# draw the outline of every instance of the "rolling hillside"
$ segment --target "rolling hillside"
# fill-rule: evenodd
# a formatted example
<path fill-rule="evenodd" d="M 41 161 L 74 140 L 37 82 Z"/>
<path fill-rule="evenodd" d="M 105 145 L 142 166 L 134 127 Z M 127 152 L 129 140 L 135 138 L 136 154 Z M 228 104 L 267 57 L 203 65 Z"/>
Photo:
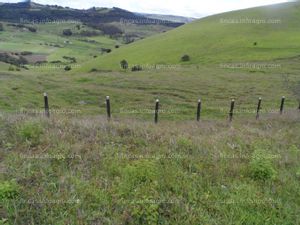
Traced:
<path fill-rule="evenodd" d="M 111 54 L 91 61 L 81 68 L 82 71 L 88 71 L 93 68 L 102 69 L 106 68 L 115 69 L 120 68 L 119 63 L 121 60 L 126 59 L 130 65 L 176 64 L 181 63 L 181 57 L 186 54 L 190 56 L 190 61 L 184 64 L 215 64 L 260 61 L 267 61 L 281 58 L 298 57 L 300 49 L 300 28 L 298 22 L 300 19 L 300 6 L 299 2 L 294 2 L 254 8 L 226 13 L 208 17 L 190 23 L 168 32 L 164 33 L 136 42 L 116 51 Z"/>

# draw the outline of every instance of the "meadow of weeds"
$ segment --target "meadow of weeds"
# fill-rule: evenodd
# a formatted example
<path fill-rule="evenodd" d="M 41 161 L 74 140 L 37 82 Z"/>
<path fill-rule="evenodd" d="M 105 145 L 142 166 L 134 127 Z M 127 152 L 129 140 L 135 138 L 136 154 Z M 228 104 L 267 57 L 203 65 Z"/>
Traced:
<path fill-rule="evenodd" d="M 180 122 L 162 121 L 158 124 L 128 119 L 113 120 L 109 122 L 104 117 L 73 117 L 54 115 L 49 119 L 37 116 L 19 115 L 2 115 L 0 121 L 1 172 L 0 195 L 1 207 L 0 212 L 1 220 L 0 224 L 292 224 L 300 224 L 300 162 L 300 116 L 298 111 L 290 111 L 283 115 L 266 115 L 258 121 L 251 119 L 236 119 L 231 124 L 222 120 L 195 122 Z"/>

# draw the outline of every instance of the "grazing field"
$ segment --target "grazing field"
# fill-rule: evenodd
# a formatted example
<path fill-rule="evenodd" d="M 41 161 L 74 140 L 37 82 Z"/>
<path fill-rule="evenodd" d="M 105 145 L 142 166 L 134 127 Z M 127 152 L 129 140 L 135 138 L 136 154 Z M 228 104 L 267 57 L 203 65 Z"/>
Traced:
<path fill-rule="evenodd" d="M 212 16 L 198 20 L 168 32 L 150 37 L 144 40 L 129 45 L 102 58 L 95 59 L 81 67 L 79 71 L 88 71 L 92 68 L 107 69 L 118 69 L 120 60 L 126 59 L 130 65 L 161 64 L 186 64 L 217 65 L 227 63 L 241 63 L 265 61 L 269 61 L 281 58 L 286 58 L 298 56 L 300 48 L 300 29 L 298 25 L 300 8 L 299 2 L 290 2 L 281 4 L 236 11 Z M 186 54 L 191 58 L 188 62 L 181 62 L 181 57 Z"/>
<path fill-rule="evenodd" d="M 41 110 L 43 106 L 43 93 L 47 92 L 49 96 L 50 106 L 52 110 L 58 109 L 63 110 L 77 110 L 81 116 L 105 114 L 105 96 L 111 96 L 113 117 L 128 117 L 152 120 L 155 100 L 160 98 L 161 104 L 161 118 L 168 120 L 191 120 L 195 119 L 197 101 L 200 97 L 203 102 L 203 118 L 218 119 L 227 118 L 230 102 L 233 97 L 236 101 L 236 117 L 254 117 L 259 96 L 263 98 L 262 114 L 278 113 L 282 95 L 286 97 L 286 109 L 297 109 L 299 94 L 296 89 L 299 81 L 299 77 L 294 69 L 289 65 L 282 64 L 282 71 L 275 69 L 262 69 L 250 71 L 242 69 L 229 69 L 205 67 L 184 67 L 166 70 L 162 69 L 137 72 L 98 72 L 78 74 L 56 72 L 55 70 L 49 70 L 49 73 L 31 73 L 31 71 L 11 72 L 0 73 L 0 87 L 2 91 L 0 95 L 0 104 L 1 110 L 8 111 Z M 290 68 L 285 71 L 285 67 Z M 288 70 L 288 75 L 284 72 Z"/>

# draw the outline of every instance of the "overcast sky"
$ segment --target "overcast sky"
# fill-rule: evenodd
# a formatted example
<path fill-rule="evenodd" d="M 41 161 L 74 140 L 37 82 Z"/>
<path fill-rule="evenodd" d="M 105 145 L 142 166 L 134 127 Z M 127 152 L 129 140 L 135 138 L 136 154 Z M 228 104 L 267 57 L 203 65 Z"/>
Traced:
<path fill-rule="evenodd" d="M 247 8 L 251 7 L 271 4 L 283 2 L 288 2 L 288 0 L 35 0 L 35 2 L 43 4 L 68 6 L 74 8 L 89 8 L 93 6 L 100 7 L 113 7 L 113 6 L 129 10 L 135 12 L 153 13 L 164 14 L 169 14 L 186 16 L 195 17 L 202 17 L 208 15 L 239 9 Z M 0 0 L 2 2 L 18 2 L 18 0 Z"/>

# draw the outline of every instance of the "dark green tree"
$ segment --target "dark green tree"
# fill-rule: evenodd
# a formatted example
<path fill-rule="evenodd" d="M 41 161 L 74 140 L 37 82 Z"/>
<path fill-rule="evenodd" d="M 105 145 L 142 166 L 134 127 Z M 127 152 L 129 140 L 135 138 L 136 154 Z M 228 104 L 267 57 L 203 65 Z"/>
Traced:
<path fill-rule="evenodd" d="M 128 70 L 128 62 L 126 60 L 122 60 L 120 63 L 122 69 L 126 70 L 127 68 Z"/>

